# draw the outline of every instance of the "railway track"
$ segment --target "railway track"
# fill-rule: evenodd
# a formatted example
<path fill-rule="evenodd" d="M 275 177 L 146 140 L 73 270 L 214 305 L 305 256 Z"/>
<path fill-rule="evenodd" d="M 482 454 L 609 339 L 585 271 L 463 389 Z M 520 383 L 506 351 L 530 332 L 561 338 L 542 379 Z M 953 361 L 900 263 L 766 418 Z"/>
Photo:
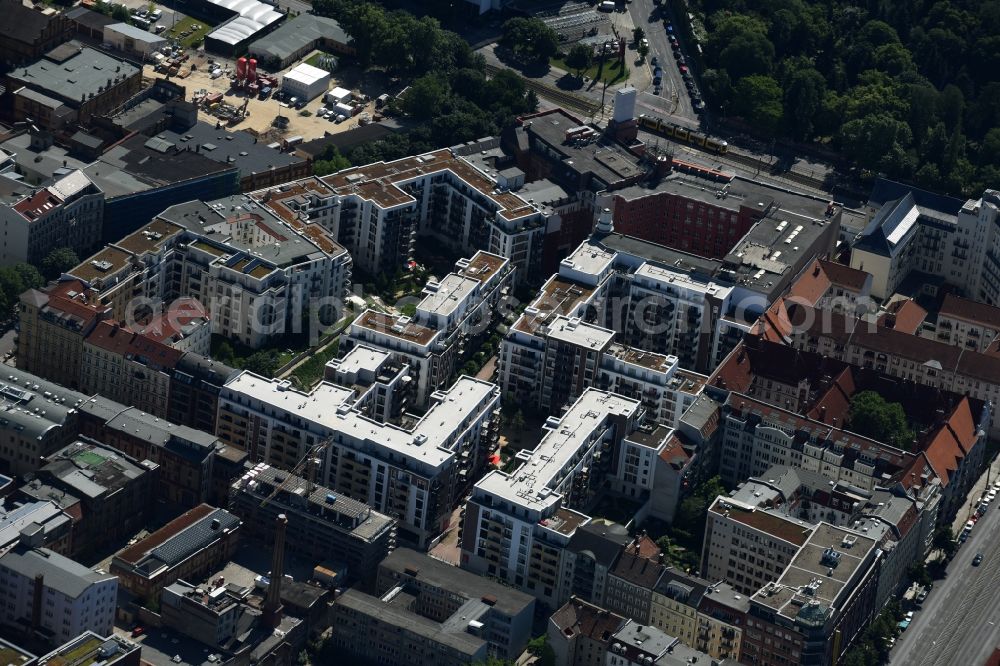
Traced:
<path fill-rule="evenodd" d="M 772 172 L 769 163 L 759 158 L 741 154 L 730 150 L 725 156 L 725 158 L 734 162 L 757 169 L 761 171 L 786 180 L 791 181 L 812 189 L 818 189 L 822 190 L 826 188 L 826 184 L 824 180 L 802 174 L 793 170 L 782 172 Z"/>
<path fill-rule="evenodd" d="M 582 113 L 587 116 L 591 116 L 601 109 L 601 105 L 580 96 L 528 78 L 518 75 L 524 82 L 527 88 L 534 91 L 538 95 L 567 108 Z M 490 64 L 486 64 L 487 73 L 492 75 L 504 68 Z"/>

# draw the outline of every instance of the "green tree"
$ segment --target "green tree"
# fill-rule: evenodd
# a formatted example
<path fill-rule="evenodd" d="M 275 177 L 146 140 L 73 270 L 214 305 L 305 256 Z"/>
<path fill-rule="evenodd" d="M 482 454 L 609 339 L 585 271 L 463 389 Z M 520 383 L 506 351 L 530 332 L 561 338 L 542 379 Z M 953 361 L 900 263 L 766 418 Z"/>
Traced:
<path fill-rule="evenodd" d="M 338 149 L 333 145 L 329 145 L 314 163 L 314 174 L 318 176 L 323 176 L 331 174 L 350 167 L 351 163 L 345 156 L 341 155 Z"/>
<path fill-rule="evenodd" d="M 555 654 L 549 643 L 548 634 L 543 634 L 529 641 L 526 648 L 527 652 L 536 658 L 535 664 L 539 666 L 555 666 L 556 660 Z"/>
<path fill-rule="evenodd" d="M 893 167 L 890 158 L 898 151 L 907 149 L 913 140 L 907 124 L 886 114 L 873 114 L 856 120 L 849 121 L 841 127 L 838 138 L 839 145 L 847 155 L 858 162 L 876 169 L 883 169 Z"/>
<path fill-rule="evenodd" d="M 273 377 L 277 372 L 280 366 L 280 359 L 277 350 L 259 350 L 247 357 L 243 364 L 243 369 L 268 378 Z"/>
<path fill-rule="evenodd" d="M 403 99 L 403 108 L 406 113 L 418 119 L 429 119 L 438 115 L 446 101 L 448 90 L 444 82 L 438 77 L 432 74 L 428 74 L 413 82 Z"/>
<path fill-rule="evenodd" d="M 738 111 L 742 115 L 761 132 L 768 136 L 774 136 L 777 132 L 782 120 L 783 108 L 782 100 L 783 94 L 779 84 L 772 77 L 763 75 L 752 75 L 739 80 L 735 86 L 734 97 L 734 103 Z"/>
<path fill-rule="evenodd" d="M 62 247 L 51 250 L 41 262 L 41 272 L 44 278 L 48 280 L 56 279 L 63 273 L 73 268 L 79 264 L 79 259 L 74 251 L 68 247 Z"/>
<path fill-rule="evenodd" d="M 576 43 L 569 51 L 565 59 L 565 64 L 576 72 L 577 76 L 582 76 L 583 71 L 587 70 L 591 66 L 593 59 L 593 50 L 585 44 Z"/>
<path fill-rule="evenodd" d="M 910 429 L 902 406 L 898 403 L 889 403 L 875 391 L 863 391 L 856 394 L 851 400 L 846 426 L 858 434 L 908 450 L 912 448 L 913 433 Z"/>
<path fill-rule="evenodd" d="M 558 37 L 554 30 L 537 17 L 528 18 L 517 17 L 507 20 L 502 26 L 501 31 L 500 45 L 510 49 L 514 54 L 523 59 L 531 61 L 544 61 L 552 57 L 558 50 Z"/>
<path fill-rule="evenodd" d="M 632 31 L 633 39 L 634 43 L 638 44 L 645 36 L 645 30 L 640 26 L 635 26 Z"/>
<path fill-rule="evenodd" d="M 650 51 L 649 46 L 645 44 L 641 44 L 637 47 L 637 51 L 641 59 L 645 59 Z"/>
<path fill-rule="evenodd" d="M 934 533 L 933 540 L 933 547 L 944 552 L 945 556 L 948 558 L 952 557 L 957 550 L 958 546 L 955 540 L 951 527 L 948 525 L 939 525 Z"/>
<path fill-rule="evenodd" d="M 821 74 L 813 68 L 799 70 L 790 75 L 784 94 L 784 117 L 789 124 L 789 132 L 795 139 L 806 140 L 813 136 L 815 119 L 821 108 L 825 92 L 826 84 Z"/>

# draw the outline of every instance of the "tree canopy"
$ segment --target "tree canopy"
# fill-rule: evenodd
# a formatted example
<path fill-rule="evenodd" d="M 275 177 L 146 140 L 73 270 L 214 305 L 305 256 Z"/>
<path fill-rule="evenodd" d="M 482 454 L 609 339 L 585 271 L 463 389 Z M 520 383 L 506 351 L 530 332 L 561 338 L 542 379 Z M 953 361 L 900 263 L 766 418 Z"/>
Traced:
<path fill-rule="evenodd" d="M 18 303 L 20 294 L 29 289 L 41 287 L 44 283 L 43 277 L 35 267 L 26 263 L 20 263 L 10 266 L 0 267 L 0 321 L 4 321 L 13 314 L 13 309 Z"/>
<path fill-rule="evenodd" d="M 455 33 L 442 29 L 436 19 L 428 17 L 417 18 L 403 11 L 389 11 L 375 3 L 341 0 L 314 0 L 314 14 L 336 18 L 352 38 L 361 65 L 384 69 L 389 74 L 410 78 L 413 82 L 394 108 L 420 121 L 407 130 L 356 147 L 343 156 L 331 155 L 318 169 L 334 171 L 347 166 L 341 157 L 351 164 L 366 164 L 374 161 L 395 159 L 496 134 L 518 115 L 537 109 L 537 96 L 525 87 L 523 79 L 506 69 L 487 79 L 484 59 L 472 52 L 467 42 Z"/>
<path fill-rule="evenodd" d="M 80 262 L 78 257 L 74 251 L 68 247 L 54 248 L 41 262 L 41 272 L 44 278 L 48 280 L 59 278 L 61 274 L 77 266 Z"/>
<path fill-rule="evenodd" d="M 499 45 L 509 49 L 518 57 L 527 61 L 546 61 L 557 53 L 559 44 L 558 36 L 554 30 L 538 18 L 515 17 L 504 22 Z"/>
<path fill-rule="evenodd" d="M 912 448 L 914 435 L 910 428 L 904 411 L 900 403 L 889 403 L 875 391 L 862 391 L 852 397 L 846 426 L 852 431 L 875 440 L 908 450 Z"/>
<path fill-rule="evenodd" d="M 1000 62 L 1000 0 L 901 0 L 890 2 L 870 0 L 687 0 L 703 19 L 707 30 L 703 89 L 725 114 L 743 117 L 761 135 L 829 143 L 861 167 L 913 182 L 922 187 L 967 196 L 977 195 L 1000 180 L 1000 134 L 1000 85 L 995 78 Z"/>

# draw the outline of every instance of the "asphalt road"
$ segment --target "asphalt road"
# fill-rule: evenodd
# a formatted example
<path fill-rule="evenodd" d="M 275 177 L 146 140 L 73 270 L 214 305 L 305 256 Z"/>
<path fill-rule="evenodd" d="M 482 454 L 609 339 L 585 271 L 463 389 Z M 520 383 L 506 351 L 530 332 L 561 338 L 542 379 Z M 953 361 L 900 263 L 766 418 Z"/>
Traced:
<path fill-rule="evenodd" d="M 945 579 L 937 582 L 908 629 L 899 637 L 890 657 L 890 664 L 902 666 L 943 666 L 948 665 L 981 666 L 1000 643 L 1000 526 L 1000 509 L 995 501 L 972 531 L 969 538 L 952 561 Z M 984 560 L 978 568 L 970 563 L 978 552 L 984 553 Z"/>
<path fill-rule="evenodd" d="M 654 5 L 652 0 L 634 0 L 627 7 L 635 25 L 644 29 L 650 46 L 650 52 L 645 67 L 656 56 L 663 71 L 663 87 L 659 96 L 653 94 L 652 84 L 645 90 L 639 91 L 639 106 L 661 116 L 671 116 L 674 121 L 680 120 L 682 124 L 696 127 L 698 122 L 686 87 L 670 45 L 663 21 L 667 17 L 665 3 Z M 678 34 L 683 52 L 684 42 Z"/>

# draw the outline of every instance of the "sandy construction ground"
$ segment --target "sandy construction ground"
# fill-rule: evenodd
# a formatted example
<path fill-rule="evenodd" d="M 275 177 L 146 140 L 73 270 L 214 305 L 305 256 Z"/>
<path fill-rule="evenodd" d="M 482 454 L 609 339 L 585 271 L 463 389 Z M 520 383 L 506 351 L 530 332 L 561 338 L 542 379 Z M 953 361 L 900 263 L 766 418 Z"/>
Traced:
<path fill-rule="evenodd" d="M 361 113 L 340 123 L 316 116 L 323 103 L 321 96 L 309 102 L 304 109 L 310 112 L 309 116 L 300 115 L 301 111 L 286 106 L 270 97 L 264 101 L 230 85 L 231 81 L 226 74 L 215 79 L 211 78 L 206 57 L 194 57 L 184 65 L 194 64 L 196 69 L 183 78 L 175 76 L 170 79 L 186 88 L 186 99 L 190 100 L 200 90 L 205 90 L 210 94 L 220 92 L 224 94 L 224 103 L 241 108 L 246 101 L 249 116 L 228 128 L 235 130 L 249 130 L 269 140 L 277 140 L 284 137 L 302 136 L 305 141 L 357 127 Z M 273 126 L 273 121 L 279 114 L 290 119 L 287 128 L 280 130 Z M 219 122 L 218 118 L 203 109 L 199 109 L 199 118 L 212 124 Z M 149 78 L 165 78 L 164 74 L 156 73 L 151 65 L 146 65 L 143 75 Z M 369 102 L 362 111 L 374 116 L 374 102 Z M 343 84 L 334 79 L 330 87 Z"/>

